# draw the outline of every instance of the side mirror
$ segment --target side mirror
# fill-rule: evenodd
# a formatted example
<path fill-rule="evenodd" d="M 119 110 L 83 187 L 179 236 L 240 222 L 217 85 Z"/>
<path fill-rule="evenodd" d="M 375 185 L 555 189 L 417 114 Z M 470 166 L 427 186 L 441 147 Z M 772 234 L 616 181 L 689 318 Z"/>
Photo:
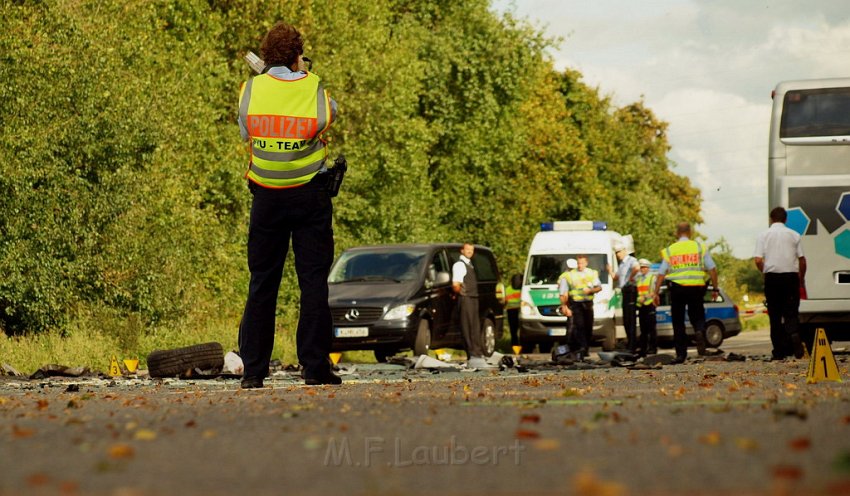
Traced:
<path fill-rule="evenodd" d="M 523 283 L 523 278 L 522 274 L 514 274 L 511 278 L 510 282 L 511 286 L 515 289 L 518 289 L 522 287 Z"/>
<path fill-rule="evenodd" d="M 437 272 L 437 274 L 435 280 L 435 285 L 442 285 L 446 284 L 450 282 L 451 278 L 450 274 L 447 272 Z"/>

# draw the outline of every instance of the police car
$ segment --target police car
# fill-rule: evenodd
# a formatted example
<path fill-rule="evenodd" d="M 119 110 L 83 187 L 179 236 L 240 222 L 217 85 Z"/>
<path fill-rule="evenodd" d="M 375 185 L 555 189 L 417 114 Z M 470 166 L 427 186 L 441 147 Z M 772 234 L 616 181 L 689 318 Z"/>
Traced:
<path fill-rule="evenodd" d="M 705 332 L 707 346 L 715 348 L 720 346 L 723 340 L 740 334 L 742 326 L 739 314 L 739 309 L 721 288 L 715 297 L 709 287 L 705 296 L 705 309 L 706 325 Z M 656 310 L 657 333 L 659 343 L 671 344 L 673 339 L 673 331 L 669 292 L 664 286 L 659 293 L 660 302 Z M 691 338 L 694 332 L 686 313 L 685 317 L 686 323 L 686 332 Z"/>

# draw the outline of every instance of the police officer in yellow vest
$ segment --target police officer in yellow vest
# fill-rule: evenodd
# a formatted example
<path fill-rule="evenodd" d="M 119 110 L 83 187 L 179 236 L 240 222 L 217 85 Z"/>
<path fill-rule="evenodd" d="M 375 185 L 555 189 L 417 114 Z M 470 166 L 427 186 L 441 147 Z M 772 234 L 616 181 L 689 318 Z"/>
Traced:
<path fill-rule="evenodd" d="M 506 289 L 505 304 L 505 308 L 509 325 L 511 340 L 511 345 L 514 346 L 519 344 L 518 336 L 520 303 L 522 280 L 522 276 L 516 273 L 511 279 Z"/>
<path fill-rule="evenodd" d="M 572 318 L 572 329 L 570 333 L 570 346 L 573 351 L 578 351 L 582 357 L 588 356 L 592 336 L 594 319 L 593 304 L 594 294 L 602 290 L 600 279 L 597 271 L 588 267 L 588 260 L 586 255 L 578 255 L 574 261 L 570 259 L 567 263 L 574 262 L 576 267 L 569 267 L 573 270 L 562 273 L 559 279 L 559 292 L 562 305 L 561 310 L 564 315 Z"/>
<path fill-rule="evenodd" d="M 705 342 L 705 319 L 704 300 L 706 289 L 706 278 L 709 274 L 715 295 L 718 291 L 716 266 L 704 243 L 690 239 L 691 235 L 690 223 L 682 222 L 677 227 L 678 241 L 661 251 L 662 259 L 655 294 L 657 295 L 663 281 L 667 279 L 671 302 L 671 314 L 674 333 L 674 344 L 676 356 L 672 363 L 684 363 L 687 357 L 688 340 L 685 327 L 685 307 L 687 307 L 688 316 L 694 331 L 694 338 L 699 355 L 706 355 Z"/>
<path fill-rule="evenodd" d="M 638 340 L 637 353 L 641 356 L 656 354 L 657 350 L 656 310 L 657 304 L 655 292 L 656 283 L 657 279 L 656 275 L 650 272 L 651 262 L 643 258 L 638 261 L 640 269 L 639 273 L 634 280 L 637 287 L 637 304 L 639 317 L 640 333 Z"/>
<path fill-rule="evenodd" d="M 334 120 L 336 103 L 328 96 L 319 77 L 308 71 L 303 56 L 303 43 L 300 33 L 293 26 L 280 22 L 272 27 L 262 42 L 261 55 L 267 65 L 263 73 L 248 80 L 242 87 L 239 105 L 239 123 L 242 137 L 250 143 L 251 157 L 246 177 L 253 197 L 248 238 L 248 265 L 251 275 L 247 300 L 239 330 L 239 347 L 244 365 L 242 388 L 259 388 L 268 374 L 274 340 L 276 304 L 284 263 L 291 239 L 301 294 L 300 316 L 296 333 L 297 352 L 305 383 L 312 385 L 341 383 L 341 379 L 333 373 L 328 357 L 332 339 L 332 317 L 329 309 L 327 280 L 334 253 L 331 199 L 326 189 L 325 163 L 328 153 L 323 134 Z"/>

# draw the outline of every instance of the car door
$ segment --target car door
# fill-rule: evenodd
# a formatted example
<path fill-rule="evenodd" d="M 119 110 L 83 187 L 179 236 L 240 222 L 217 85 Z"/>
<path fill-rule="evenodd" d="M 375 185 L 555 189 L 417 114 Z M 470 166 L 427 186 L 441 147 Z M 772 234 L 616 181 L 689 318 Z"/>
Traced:
<path fill-rule="evenodd" d="M 426 277 L 426 283 L 429 301 L 429 310 L 431 314 L 432 330 L 433 339 L 444 341 L 452 326 L 452 320 L 456 303 L 451 282 L 451 269 L 445 249 L 440 249 L 435 252 L 429 265 Z"/>

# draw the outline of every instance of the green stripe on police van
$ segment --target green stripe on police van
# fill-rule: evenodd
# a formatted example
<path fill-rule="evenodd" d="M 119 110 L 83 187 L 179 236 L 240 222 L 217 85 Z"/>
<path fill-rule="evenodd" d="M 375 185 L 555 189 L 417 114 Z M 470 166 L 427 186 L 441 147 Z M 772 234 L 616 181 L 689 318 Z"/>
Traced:
<path fill-rule="evenodd" d="M 558 291 L 545 289 L 546 290 L 530 290 L 529 293 L 532 300 L 535 306 L 559 305 L 560 301 Z"/>

